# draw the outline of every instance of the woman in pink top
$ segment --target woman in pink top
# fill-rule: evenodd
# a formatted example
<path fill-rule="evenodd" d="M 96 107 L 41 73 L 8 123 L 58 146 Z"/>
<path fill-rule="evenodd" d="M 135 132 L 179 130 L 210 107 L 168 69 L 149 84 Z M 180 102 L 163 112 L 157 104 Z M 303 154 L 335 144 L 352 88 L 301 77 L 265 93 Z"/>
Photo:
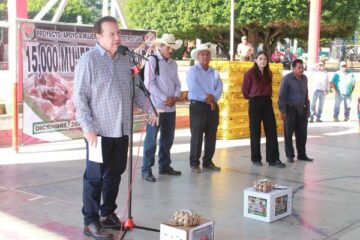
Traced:
<path fill-rule="evenodd" d="M 285 164 L 280 161 L 279 156 L 276 123 L 272 102 L 272 73 L 269 68 L 268 57 L 265 52 L 258 52 L 255 59 L 254 66 L 247 71 L 244 75 L 244 79 L 242 87 L 243 97 L 249 100 L 249 108 L 248 110 L 250 123 L 251 155 L 251 160 L 254 165 L 258 166 L 262 166 L 261 159 L 262 159 L 261 152 L 261 146 L 260 142 L 261 136 L 261 122 L 263 122 L 266 139 L 266 160 L 270 166 L 281 168 L 286 168 Z"/>

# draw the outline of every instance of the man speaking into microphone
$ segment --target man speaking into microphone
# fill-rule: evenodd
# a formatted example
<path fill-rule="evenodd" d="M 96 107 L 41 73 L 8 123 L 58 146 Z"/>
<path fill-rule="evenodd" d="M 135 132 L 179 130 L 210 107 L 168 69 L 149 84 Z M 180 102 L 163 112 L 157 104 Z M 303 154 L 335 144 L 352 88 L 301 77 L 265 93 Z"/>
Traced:
<path fill-rule="evenodd" d="M 86 167 L 83 179 L 83 206 L 82 211 L 84 218 L 84 234 L 95 239 L 113 239 L 112 234 L 105 232 L 106 228 L 120 229 L 121 225 L 120 221 L 115 213 L 117 196 L 122 173 L 126 170 L 128 145 L 130 130 L 132 92 L 134 93 L 135 104 L 143 110 L 147 110 L 146 98 L 141 90 L 137 87 L 132 91 L 132 77 L 130 73 L 130 56 L 118 54 L 118 49 L 121 43 L 121 32 L 114 17 L 107 16 L 99 19 L 94 26 L 97 42 L 96 46 L 81 57 L 75 71 L 74 100 L 76 107 L 76 117 L 83 131 L 86 145 Z M 154 114 L 150 114 L 150 121 L 153 125 L 157 120 Z"/>

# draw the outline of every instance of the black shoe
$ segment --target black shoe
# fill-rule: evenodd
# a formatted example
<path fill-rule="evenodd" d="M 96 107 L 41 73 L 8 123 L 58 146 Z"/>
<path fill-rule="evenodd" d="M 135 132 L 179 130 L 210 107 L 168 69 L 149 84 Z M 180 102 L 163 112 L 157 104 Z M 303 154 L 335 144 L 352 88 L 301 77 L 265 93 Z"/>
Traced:
<path fill-rule="evenodd" d="M 122 224 L 120 220 L 115 213 L 112 213 L 104 217 L 100 217 L 100 223 L 103 228 L 109 228 L 119 230 L 121 229 Z"/>
<path fill-rule="evenodd" d="M 261 167 L 262 166 L 264 165 L 259 161 L 252 161 L 253 165 Z"/>
<path fill-rule="evenodd" d="M 345 117 L 344 120 L 344 121 L 348 121 L 349 119 L 349 117 Z"/>
<path fill-rule="evenodd" d="M 312 161 L 315 159 L 311 158 L 310 158 L 307 156 L 303 157 L 298 157 L 298 160 L 305 161 Z"/>
<path fill-rule="evenodd" d="M 271 166 L 279 168 L 284 168 L 287 166 L 279 160 L 274 161 L 276 162 L 269 162 L 269 166 Z"/>
<path fill-rule="evenodd" d="M 142 175 L 142 178 L 147 181 L 150 182 L 156 182 L 156 178 L 151 174 L 147 175 Z"/>
<path fill-rule="evenodd" d="M 287 160 L 288 163 L 294 163 L 294 158 L 290 157 L 288 157 Z"/>
<path fill-rule="evenodd" d="M 211 164 L 205 165 L 203 165 L 203 168 L 215 171 L 220 171 L 221 169 L 222 168 L 218 167 L 212 163 Z"/>
<path fill-rule="evenodd" d="M 313 123 L 314 119 L 312 116 L 309 120 L 310 123 Z"/>
<path fill-rule="evenodd" d="M 317 119 L 316 122 L 324 122 L 320 119 Z"/>
<path fill-rule="evenodd" d="M 181 175 L 181 171 L 177 171 L 172 168 L 170 168 L 166 170 L 161 170 L 160 169 L 159 174 L 164 175 Z"/>
<path fill-rule="evenodd" d="M 113 240 L 113 235 L 109 233 L 106 232 L 101 226 L 99 222 L 93 222 L 88 225 L 84 226 L 83 233 L 87 236 L 97 240 Z"/>

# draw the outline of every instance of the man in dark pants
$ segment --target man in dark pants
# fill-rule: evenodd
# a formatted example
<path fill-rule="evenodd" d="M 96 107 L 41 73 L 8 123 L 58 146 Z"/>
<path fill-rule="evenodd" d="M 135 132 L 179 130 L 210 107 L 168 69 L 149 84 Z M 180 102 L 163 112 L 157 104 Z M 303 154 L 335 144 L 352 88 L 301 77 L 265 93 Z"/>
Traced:
<path fill-rule="evenodd" d="M 96 46 L 81 57 L 76 67 L 74 86 L 74 100 L 76 108 L 76 117 L 83 131 L 86 144 L 86 168 L 83 178 L 83 206 L 82 211 L 84 218 L 84 234 L 95 239 L 113 239 L 112 234 L 105 232 L 105 228 L 121 229 L 121 222 L 115 213 L 117 196 L 122 173 L 126 169 L 128 142 L 130 132 L 131 102 L 133 98 L 132 93 L 134 92 L 134 101 L 141 109 L 146 110 L 147 106 L 145 97 L 141 90 L 137 87 L 132 91 L 133 86 L 131 76 L 129 71 L 131 59 L 127 56 L 118 55 L 117 50 L 121 43 L 121 33 L 115 18 L 108 16 L 99 19 L 94 26 L 97 42 Z M 157 122 L 153 113 L 150 118 L 153 123 Z"/>
<path fill-rule="evenodd" d="M 180 48 L 182 44 L 182 40 L 178 39 L 176 40 L 174 34 L 163 34 L 161 38 L 155 39 L 153 43 L 157 48 L 156 55 L 158 59 L 158 66 L 159 74 L 156 74 L 156 61 L 154 57 L 149 58 L 149 61 L 145 64 L 144 83 L 151 95 L 151 99 L 160 116 L 158 126 L 148 124 L 146 128 L 146 134 L 144 142 L 142 173 L 142 178 L 149 182 L 157 182 L 152 172 L 152 168 L 155 163 L 155 157 L 157 146 L 157 138 L 159 131 L 160 133 L 158 156 L 158 161 L 159 175 L 181 176 L 181 172 L 174 169 L 171 165 L 171 148 L 173 144 L 175 134 L 176 116 L 176 103 L 179 99 L 181 92 L 181 85 L 178 73 L 178 67 L 176 61 L 170 57 L 174 51 Z"/>
<path fill-rule="evenodd" d="M 190 157 L 190 165 L 194 173 L 201 173 L 200 163 L 199 159 L 200 159 L 204 134 L 205 134 L 205 141 L 203 161 L 202 165 L 204 168 L 216 171 L 220 171 L 220 168 L 215 165 L 212 160 L 215 150 L 217 129 L 219 122 L 219 111 L 217 103 L 216 103 L 220 97 L 222 92 L 222 84 L 218 72 L 209 66 L 211 58 L 215 56 L 215 50 L 210 47 L 212 46 L 205 44 L 201 44 L 191 52 L 191 56 L 194 60 L 198 60 L 198 63 L 189 69 L 187 76 L 187 82 L 189 91 L 190 107 L 190 126 L 191 134 Z"/>
<path fill-rule="evenodd" d="M 295 155 L 292 140 L 293 133 L 295 132 L 296 144 L 298 160 L 309 161 L 313 161 L 313 159 L 308 157 L 306 153 L 307 130 L 308 118 L 310 114 L 308 94 L 307 77 L 303 74 L 304 70 L 303 60 L 297 59 L 292 62 L 293 71 L 283 77 L 281 84 L 278 102 L 279 109 L 283 120 L 284 126 L 285 150 L 288 162 L 293 164 Z"/>

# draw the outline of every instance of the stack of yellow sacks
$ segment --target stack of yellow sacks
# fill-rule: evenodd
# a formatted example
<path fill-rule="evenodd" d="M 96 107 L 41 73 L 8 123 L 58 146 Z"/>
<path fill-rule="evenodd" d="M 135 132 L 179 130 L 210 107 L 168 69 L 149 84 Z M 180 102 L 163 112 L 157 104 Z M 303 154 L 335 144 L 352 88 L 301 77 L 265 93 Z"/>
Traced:
<path fill-rule="evenodd" d="M 217 135 L 218 139 L 232 139 L 245 138 L 250 137 L 248 111 L 248 100 L 244 99 L 242 93 L 241 88 L 243 80 L 243 76 L 246 71 L 253 66 L 253 62 L 225 61 L 212 61 L 211 66 L 219 71 L 220 77 L 223 83 L 223 93 L 218 103 L 220 110 L 220 122 L 218 128 Z M 273 101 L 277 123 L 277 127 L 278 133 L 282 133 L 283 129 L 280 114 L 277 108 L 277 100 L 280 86 L 280 82 L 282 78 L 282 64 L 270 64 L 270 67 L 273 73 Z"/>

